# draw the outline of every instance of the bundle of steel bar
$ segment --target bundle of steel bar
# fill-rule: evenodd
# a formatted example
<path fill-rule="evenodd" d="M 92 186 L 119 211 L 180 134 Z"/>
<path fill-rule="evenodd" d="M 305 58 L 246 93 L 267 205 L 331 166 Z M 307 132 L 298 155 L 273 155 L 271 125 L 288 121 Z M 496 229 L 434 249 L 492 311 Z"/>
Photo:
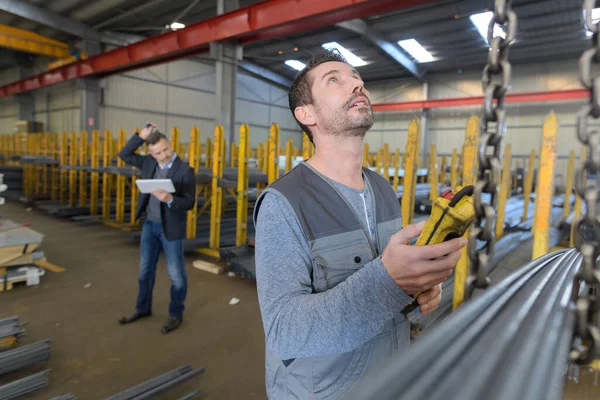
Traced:
<path fill-rule="evenodd" d="M 69 393 L 69 394 L 59 396 L 55 397 L 54 397 L 48 400 L 77 400 L 77 399 L 73 394 Z"/>
<path fill-rule="evenodd" d="M 40 156 L 24 155 L 19 157 L 19 161 L 23 164 L 44 165 L 57 165 L 59 164 L 58 160 L 55 160 L 48 156 Z"/>
<path fill-rule="evenodd" d="M 518 266 L 514 265 L 503 265 L 502 261 L 511 254 L 515 254 L 515 250 L 532 238 L 531 229 L 533 221 L 533 212 L 529 212 L 529 217 L 527 220 L 514 224 L 517 220 L 511 216 L 512 212 L 506 215 L 508 223 L 505 230 L 506 234 L 496 242 L 494 256 L 490 262 L 489 268 L 489 272 L 493 282 L 498 282 L 504 278 Z M 408 317 L 413 327 L 420 331 L 425 331 L 436 325 L 445 317 L 451 313 L 453 303 L 454 287 L 454 276 L 450 276 L 444 283 L 442 287 L 442 299 L 440 304 L 435 311 L 423 317 L 416 309 Z M 510 199 L 507 207 L 519 213 L 519 222 L 523 209 L 523 199 Z M 561 222 L 562 209 L 558 208 L 552 209 L 552 224 L 555 228 Z M 551 230 L 550 239 L 550 248 L 557 246 L 560 240 L 560 234 L 557 228 Z M 524 265 L 530 258 L 530 252 L 526 252 L 527 260 L 523 260 L 517 265 Z M 495 271 L 497 268 L 502 270 Z"/>
<path fill-rule="evenodd" d="M 0 387 L 0 400 L 9 400 L 18 398 L 26 394 L 34 392 L 48 386 L 48 379 L 49 369 L 7 384 Z"/>
<path fill-rule="evenodd" d="M 201 392 L 197 390 L 196 390 L 180 398 L 179 400 L 189 400 L 198 396 Z"/>
<path fill-rule="evenodd" d="M 51 347 L 50 340 L 43 341 L 28 345 L 21 346 L 11 350 L 0 352 L 0 375 L 15 371 L 34 365 L 38 363 L 47 361 L 50 359 Z"/>
<path fill-rule="evenodd" d="M 196 238 L 184 240 L 184 247 L 186 250 L 194 250 L 207 245 L 210 238 L 210 216 L 204 215 L 196 219 Z M 220 221 L 220 243 L 221 247 L 226 247 L 235 245 L 236 227 L 237 221 L 234 209 L 223 215 Z M 247 232 L 250 237 L 254 236 L 254 226 L 252 221 L 252 217 L 248 217 L 247 222 Z M 127 233 L 132 240 L 139 241 L 141 237 L 141 230 Z M 140 227 L 144 222 L 143 217 L 140 221 Z M 253 213 L 250 211 L 250 215 Z"/>
<path fill-rule="evenodd" d="M 49 203 L 40 203 L 36 208 L 47 213 L 47 214 L 60 217 L 61 218 L 68 218 L 76 216 L 82 216 L 90 214 L 90 206 L 76 206 L 62 205 L 55 202 Z M 110 203 L 111 211 L 113 214 L 116 210 L 116 202 L 114 201 Z M 124 204 L 126 209 L 128 209 L 132 206 L 130 201 L 126 201 Z M 98 205 L 101 206 L 101 202 L 98 202 Z"/>
<path fill-rule="evenodd" d="M 226 262 L 231 270 L 233 272 L 237 275 L 247 279 L 256 279 L 255 252 L 255 248 L 252 246 L 240 246 L 236 247 L 224 247 L 220 249 L 220 253 L 222 260 Z"/>
<path fill-rule="evenodd" d="M 189 364 L 176 369 L 154 378 L 135 386 L 115 395 L 109 397 L 105 400 L 136 400 L 151 399 L 156 396 L 169 390 L 175 386 L 204 372 L 204 367 L 193 369 Z"/>
<path fill-rule="evenodd" d="M 0 319 L 0 351 L 8 349 L 17 345 L 20 338 L 24 335 L 26 331 L 23 326 L 19 321 L 19 316 L 14 316 L 4 319 Z"/>
<path fill-rule="evenodd" d="M 228 232 L 235 233 L 234 222 L 222 221 L 221 233 L 223 238 L 221 244 L 220 254 L 222 259 L 227 262 L 230 269 L 238 275 L 248 279 L 255 279 L 254 248 L 250 246 L 230 247 L 226 246 L 234 240 L 227 240 L 230 236 L 226 236 Z M 453 278 L 449 278 L 444 284 L 442 302 L 437 311 L 423 318 L 418 312 L 410 315 L 411 322 L 420 329 L 426 329 L 438 319 L 449 313 L 452 303 Z M 514 230 L 519 232 L 531 229 L 531 223 L 533 216 L 532 209 L 528 214 L 531 218 L 521 223 L 524 202 L 521 196 L 520 198 L 512 198 L 507 201 L 506 223 L 507 231 Z M 529 233 L 525 235 L 517 234 L 510 236 L 498 243 L 497 255 L 505 255 L 511 252 L 524 241 L 531 237 Z M 414 215 L 413 224 L 428 219 L 428 215 Z M 554 209 L 553 223 L 558 224 L 561 209 Z M 249 220 L 247 225 L 249 232 L 254 228 L 253 220 Z M 554 245 L 558 245 L 558 235 L 554 235 L 551 241 Z M 492 262 L 495 267 L 501 258 L 496 256 Z M 427 187 L 427 194 L 422 196 L 427 199 L 430 184 L 419 184 Z M 555 203 L 561 203 L 562 199 L 556 198 Z M 200 227 L 198 236 L 202 237 Z M 208 241 L 207 236 L 201 239 Z M 533 202 L 529 205 L 533 209 Z"/>
<path fill-rule="evenodd" d="M 507 271 L 513 272 L 519 266 L 513 265 L 506 265 L 503 261 L 506 257 L 517 253 L 516 249 L 521 246 L 531 239 L 531 232 L 516 232 L 507 234 L 496 243 L 494 256 L 490 262 L 489 266 L 490 270 L 490 278 L 493 283 L 501 281 L 506 275 Z M 408 318 L 413 328 L 413 334 L 420 332 L 426 331 L 436 326 L 446 317 L 452 312 L 454 289 L 455 282 L 454 275 L 446 280 L 442 287 L 442 298 L 439 306 L 435 311 L 425 316 L 423 316 L 416 310 L 409 314 Z M 552 230 L 550 240 L 552 246 L 558 245 L 560 235 L 557 230 Z M 530 252 L 525 253 L 530 257 Z"/>
<path fill-rule="evenodd" d="M 128 166 L 121 167 L 115 166 L 111 166 L 107 167 L 102 167 L 93 169 L 93 172 L 106 172 L 110 174 L 118 174 L 129 178 L 133 176 L 141 176 L 141 171 Z M 227 187 L 231 186 L 233 188 L 237 187 L 238 173 L 238 168 L 226 167 L 223 170 L 223 177 L 218 179 L 222 183 L 223 187 Z M 255 185 L 259 183 L 268 183 L 268 176 L 261 170 L 256 168 L 248 168 L 249 185 Z M 199 167 L 196 173 L 196 183 L 202 185 L 210 184 L 213 177 L 213 173 L 212 168 L 203 167 Z M 71 166 L 67 165 L 65 166 L 61 166 L 61 169 L 92 172 L 92 169 L 88 166 Z"/>
<path fill-rule="evenodd" d="M 106 200 L 96 197 L 96 207 L 92 207 L 92 199 L 89 195 L 93 192 L 98 193 L 98 189 L 104 185 L 103 174 L 99 176 L 96 186 L 92 186 L 92 176 L 86 172 L 103 172 L 127 178 L 140 175 L 140 171 L 128 166 L 113 166 L 98 168 L 92 168 L 87 165 L 64 165 L 59 168 L 65 171 L 85 172 L 83 182 L 79 176 L 80 181 L 68 190 L 71 201 L 62 204 L 58 201 L 45 198 L 34 198 L 23 197 L 21 200 L 49 214 L 63 218 L 78 218 L 82 220 L 99 219 L 99 214 L 90 216 L 92 208 L 98 213 Z M 235 189 L 237 185 L 237 178 L 238 172 L 236 168 L 225 168 L 223 178 L 218 178 L 219 186 L 228 189 Z M 250 169 L 248 174 L 249 184 L 254 185 L 267 182 L 267 176 L 259 169 Z M 200 167 L 196 175 L 197 184 L 209 184 L 213 178 L 211 168 Z M 108 211 L 112 216 L 116 215 L 118 204 L 116 193 L 110 193 L 110 198 L 108 206 Z M 122 206 L 126 211 L 131 209 L 132 200 L 127 189 L 121 200 Z M 207 199 L 201 197 L 202 193 L 199 192 L 198 207 L 202 207 Z M 235 202 L 235 198 L 228 195 L 225 198 L 231 202 Z M 127 214 L 123 219 L 129 221 L 131 216 Z M 255 194 L 255 189 L 249 191 L 249 195 Z M 78 193 L 84 193 L 83 199 L 79 197 Z"/>
<path fill-rule="evenodd" d="M 426 333 L 401 355 L 367 379 L 349 395 L 349 399 L 426 399 L 468 400 L 472 399 L 505 400 L 523 399 L 534 400 L 558 400 L 562 398 L 564 377 L 568 368 L 568 357 L 575 320 L 574 308 L 571 302 L 574 279 L 583 259 L 577 250 L 569 249 L 547 254 L 519 269 L 499 283 L 490 287 L 480 295 L 465 303 L 435 329 Z"/>
<path fill-rule="evenodd" d="M 420 199 L 429 198 L 429 196 L 431 189 L 431 185 L 428 183 L 421 183 L 415 185 L 416 189 L 415 190 L 415 197 L 416 199 Z M 396 192 L 396 196 L 400 199 L 401 199 L 404 193 L 404 186 L 399 186 L 397 191 Z"/>

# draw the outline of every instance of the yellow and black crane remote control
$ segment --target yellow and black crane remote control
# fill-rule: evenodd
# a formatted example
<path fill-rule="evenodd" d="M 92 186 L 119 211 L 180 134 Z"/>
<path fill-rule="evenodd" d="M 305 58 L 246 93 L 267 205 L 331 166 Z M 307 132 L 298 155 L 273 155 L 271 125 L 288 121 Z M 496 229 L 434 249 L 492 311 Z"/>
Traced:
<path fill-rule="evenodd" d="M 457 187 L 455 193 L 450 189 L 443 192 L 433 205 L 431 213 L 425 226 L 415 244 L 416 246 L 435 244 L 463 236 L 466 231 L 474 219 L 475 213 L 472 196 L 474 192 L 474 186 L 471 186 Z M 418 305 L 417 298 L 420 293 L 414 294 L 414 300 L 403 309 L 402 313 L 406 315 L 413 311 Z"/>

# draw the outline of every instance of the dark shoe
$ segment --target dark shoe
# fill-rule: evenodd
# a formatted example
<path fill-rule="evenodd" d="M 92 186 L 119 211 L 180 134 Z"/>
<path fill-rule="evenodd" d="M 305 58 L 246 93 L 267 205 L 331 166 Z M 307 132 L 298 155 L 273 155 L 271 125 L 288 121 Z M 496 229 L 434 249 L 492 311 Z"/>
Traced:
<path fill-rule="evenodd" d="M 136 311 L 133 312 L 133 313 L 128 316 L 123 317 L 119 320 L 119 324 L 123 325 L 131 323 L 141 318 L 148 317 L 152 315 L 152 313 L 150 312 L 143 313 Z"/>
<path fill-rule="evenodd" d="M 180 325 L 182 321 L 182 317 L 177 318 L 175 317 L 170 316 L 166 322 L 165 323 L 161 331 L 164 335 L 174 330 Z"/>

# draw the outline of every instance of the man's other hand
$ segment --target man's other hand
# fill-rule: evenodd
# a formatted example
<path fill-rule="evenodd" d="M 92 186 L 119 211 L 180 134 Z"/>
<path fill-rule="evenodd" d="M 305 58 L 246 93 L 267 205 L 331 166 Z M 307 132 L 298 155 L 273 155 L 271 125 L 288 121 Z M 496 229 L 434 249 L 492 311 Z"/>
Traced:
<path fill-rule="evenodd" d="M 144 127 L 139 134 L 139 137 L 143 139 L 144 140 L 146 140 L 154 128 L 155 130 L 157 125 L 151 122 L 150 122 L 148 123 L 152 126 L 148 127 Z"/>
<path fill-rule="evenodd" d="M 168 192 L 161 189 L 154 189 L 151 193 L 160 201 L 164 203 L 169 203 L 173 200 L 173 196 Z"/>
<path fill-rule="evenodd" d="M 422 293 L 417 297 L 417 301 L 420 307 L 421 316 L 422 315 L 424 316 L 430 313 L 437 309 L 441 301 L 442 295 L 442 284 L 439 284 Z"/>

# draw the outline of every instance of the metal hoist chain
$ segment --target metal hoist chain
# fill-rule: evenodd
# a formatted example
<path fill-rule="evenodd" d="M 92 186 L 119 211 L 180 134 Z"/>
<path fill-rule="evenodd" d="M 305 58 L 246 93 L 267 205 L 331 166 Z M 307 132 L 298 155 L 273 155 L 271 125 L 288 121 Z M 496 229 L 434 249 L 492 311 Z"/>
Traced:
<path fill-rule="evenodd" d="M 579 364 L 588 364 L 599 354 L 600 342 L 600 330 L 598 323 L 600 304 L 597 294 L 593 294 L 593 288 L 597 289 L 600 282 L 600 270 L 596 259 L 600 256 L 600 237 L 596 236 L 600 229 L 600 218 L 598 214 L 597 204 L 600 187 L 600 131 L 588 128 L 588 118 L 600 119 L 600 73 L 592 70 L 600 64 L 600 23 L 592 21 L 592 9 L 597 8 L 595 0 L 584 0 L 584 7 L 585 22 L 588 28 L 593 34 L 591 47 L 583 53 L 580 59 L 580 78 L 583 85 L 590 90 L 590 100 L 578 114 L 577 135 L 581 143 L 587 147 L 587 159 L 582 161 L 582 166 L 577 170 L 575 188 L 578 195 L 586 202 L 586 213 L 575 220 L 573 233 L 575 246 L 581 253 L 583 257 L 583 263 L 575 279 L 573 293 L 576 304 L 576 318 L 575 337 L 573 343 L 573 349 L 570 354 L 570 359 Z M 583 281 L 588 285 L 584 293 L 580 296 L 579 281 Z"/>
<path fill-rule="evenodd" d="M 479 165 L 478 175 L 474 193 L 475 220 L 468 246 L 472 267 L 467 282 L 467 291 L 469 295 L 475 290 L 485 289 L 489 284 L 489 263 L 493 255 L 495 242 L 494 225 L 501 171 L 502 139 L 506 129 L 505 95 L 508 89 L 511 75 L 511 66 L 508 60 L 509 48 L 515 37 L 517 26 L 517 17 L 511 6 L 511 0 L 495 0 L 493 16 L 489 24 L 487 38 L 490 46 L 487 65 L 484 67 L 482 80 L 484 96 L 483 116 L 481 120 L 481 132 L 478 157 Z M 485 204 L 482 198 L 483 192 L 491 195 L 490 204 Z M 477 249 L 477 240 L 486 242 L 482 249 Z M 503 31 L 502 35 L 494 28 L 500 26 Z"/>

